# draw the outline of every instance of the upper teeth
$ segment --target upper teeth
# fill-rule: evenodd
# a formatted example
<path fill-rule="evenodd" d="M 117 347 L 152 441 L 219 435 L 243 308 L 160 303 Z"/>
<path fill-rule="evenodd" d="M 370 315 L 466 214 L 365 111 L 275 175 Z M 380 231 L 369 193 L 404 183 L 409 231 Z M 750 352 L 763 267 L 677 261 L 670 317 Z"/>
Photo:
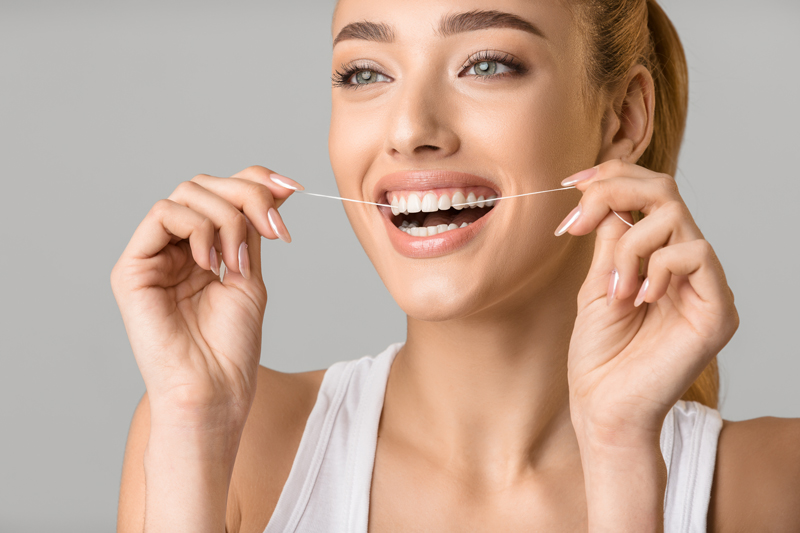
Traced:
<path fill-rule="evenodd" d="M 406 198 L 397 194 L 391 196 L 391 207 L 393 215 L 423 212 L 434 212 L 440 210 L 447 210 L 452 208 L 459 210 L 467 207 L 472 208 L 488 206 L 493 208 L 497 195 L 492 195 L 487 198 L 482 195 L 476 197 L 474 192 L 471 192 L 465 197 L 463 192 L 457 191 L 451 197 L 445 193 L 438 196 L 432 192 L 425 193 L 422 198 L 416 193 L 410 193 Z"/>

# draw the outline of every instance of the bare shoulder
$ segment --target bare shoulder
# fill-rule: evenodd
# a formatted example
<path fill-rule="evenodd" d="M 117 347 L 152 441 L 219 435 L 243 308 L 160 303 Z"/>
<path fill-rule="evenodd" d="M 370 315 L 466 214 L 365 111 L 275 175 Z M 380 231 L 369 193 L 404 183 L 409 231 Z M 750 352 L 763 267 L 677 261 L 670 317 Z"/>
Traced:
<path fill-rule="evenodd" d="M 256 395 L 241 438 L 228 495 L 226 526 L 227 533 L 263 532 L 272 514 L 289 473 L 309 415 L 315 403 L 325 370 L 297 373 L 281 373 L 259 365 Z M 143 458 L 149 439 L 150 423 L 149 397 L 145 392 L 134 412 L 125 449 L 119 499 L 117 527 L 118 533 L 143 531 L 146 487 Z"/>
<path fill-rule="evenodd" d="M 708 530 L 713 532 L 766 531 L 800 531 L 800 418 L 791 419 L 787 418 L 765 417 L 739 422 L 724 421 L 718 444 L 716 464 L 708 515 Z"/>
<path fill-rule="evenodd" d="M 227 531 L 240 533 L 263 532 L 277 504 L 278 499 L 290 472 L 306 423 L 315 403 L 325 373 L 325 369 L 299 373 L 285 373 L 259 366 L 256 396 L 245 426 L 237 455 L 230 487 L 227 517 Z"/>

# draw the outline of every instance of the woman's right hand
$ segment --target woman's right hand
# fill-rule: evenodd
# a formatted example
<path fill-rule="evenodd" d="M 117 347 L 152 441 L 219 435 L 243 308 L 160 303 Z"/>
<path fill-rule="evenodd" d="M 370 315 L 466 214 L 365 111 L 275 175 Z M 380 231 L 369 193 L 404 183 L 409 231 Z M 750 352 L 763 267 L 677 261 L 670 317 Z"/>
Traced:
<path fill-rule="evenodd" d="M 260 238 L 291 240 L 277 209 L 293 191 L 272 183 L 268 169 L 254 165 L 228 178 L 199 175 L 179 185 L 168 199 L 159 200 L 141 222 L 111 273 L 112 288 L 123 318 L 133 351 L 148 392 L 152 424 L 182 427 L 210 426 L 243 427 L 254 399 L 262 336 L 262 325 L 267 295 L 261 272 Z M 223 284 L 219 277 L 220 255 L 227 268 Z"/>

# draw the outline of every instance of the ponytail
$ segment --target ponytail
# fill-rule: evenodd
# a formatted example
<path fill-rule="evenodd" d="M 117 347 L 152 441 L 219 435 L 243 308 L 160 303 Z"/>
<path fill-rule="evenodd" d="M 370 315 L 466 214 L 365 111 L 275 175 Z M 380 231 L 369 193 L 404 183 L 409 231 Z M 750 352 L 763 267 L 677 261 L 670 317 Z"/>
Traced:
<path fill-rule="evenodd" d="M 654 81 L 655 102 L 653 135 L 650 143 L 637 163 L 645 168 L 674 177 L 688 114 L 688 69 L 683 47 L 676 30 L 666 14 L 656 0 L 573 0 L 573 6 L 584 31 L 587 62 L 587 86 L 583 89 L 590 102 L 596 102 L 597 96 L 606 94 L 624 80 L 630 68 L 640 62 L 650 71 Z M 696 401 L 714 409 L 718 409 L 719 393 L 719 372 L 716 356 L 683 395 L 682 400 Z M 635 212 L 634 216 L 637 220 L 641 215 Z"/>

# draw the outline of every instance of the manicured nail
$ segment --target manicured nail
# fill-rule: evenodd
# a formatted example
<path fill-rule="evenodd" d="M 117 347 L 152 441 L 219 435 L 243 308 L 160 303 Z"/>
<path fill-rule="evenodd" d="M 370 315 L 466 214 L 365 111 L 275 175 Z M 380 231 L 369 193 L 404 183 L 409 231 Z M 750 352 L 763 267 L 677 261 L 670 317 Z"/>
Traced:
<path fill-rule="evenodd" d="M 619 279 L 619 272 L 615 269 L 612 270 L 608 288 L 607 305 L 611 306 L 611 303 L 614 299 L 616 292 Z"/>
<path fill-rule="evenodd" d="M 562 222 L 556 230 L 555 232 L 555 236 L 559 236 L 566 232 L 573 223 L 578 219 L 581 214 L 581 204 L 579 203 Z"/>
<path fill-rule="evenodd" d="M 634 302 L 634 306 L 637 307 L 641 305 L 644 301 L 649 285 L 649 278 L 646 278 L 643 283 L 640 289 Z"/>
<path fill-rule="evenodd" d="M 267 215 L 271 227 L 277 236 L 286 243 L 291 243 L 291 237 L 283 221 L 278 212 L 275 208 L 269 208 Z"/>
<path fill-rule="evenodd" d="M 270 174 L 270 179 L 275 183 L 285 188 L 292 190 L 305 190 L 303 186 L 295 181 L 291 179 L 281 175 L 274 173 Z"/>
<path fill-rule="evenodd" d="M 249 280 L 250 276 L 250 265 L 249 258 L 247 250 L 248 246 L 246 242 L 242 242 L 239 248 L 238 255 L 239 265 L 239 269 L 240 273 L 244 278 Z"/>
<path fill-rule="evenodd" d="M 219 276 L 219 271 L 217 254 L 216 250 L 213 245 L 210 250 L 210 267 L 212 271 L 215 275 Z"/>
<path fill-rule="evenodd" d="M 597 166 L 581 171 L 563 180 L 561 183 L 562 186 L 570 186 L 582 181 L 586 180 L 590 178 L 596 174 L 598 170 L 598 166 Z"/>

